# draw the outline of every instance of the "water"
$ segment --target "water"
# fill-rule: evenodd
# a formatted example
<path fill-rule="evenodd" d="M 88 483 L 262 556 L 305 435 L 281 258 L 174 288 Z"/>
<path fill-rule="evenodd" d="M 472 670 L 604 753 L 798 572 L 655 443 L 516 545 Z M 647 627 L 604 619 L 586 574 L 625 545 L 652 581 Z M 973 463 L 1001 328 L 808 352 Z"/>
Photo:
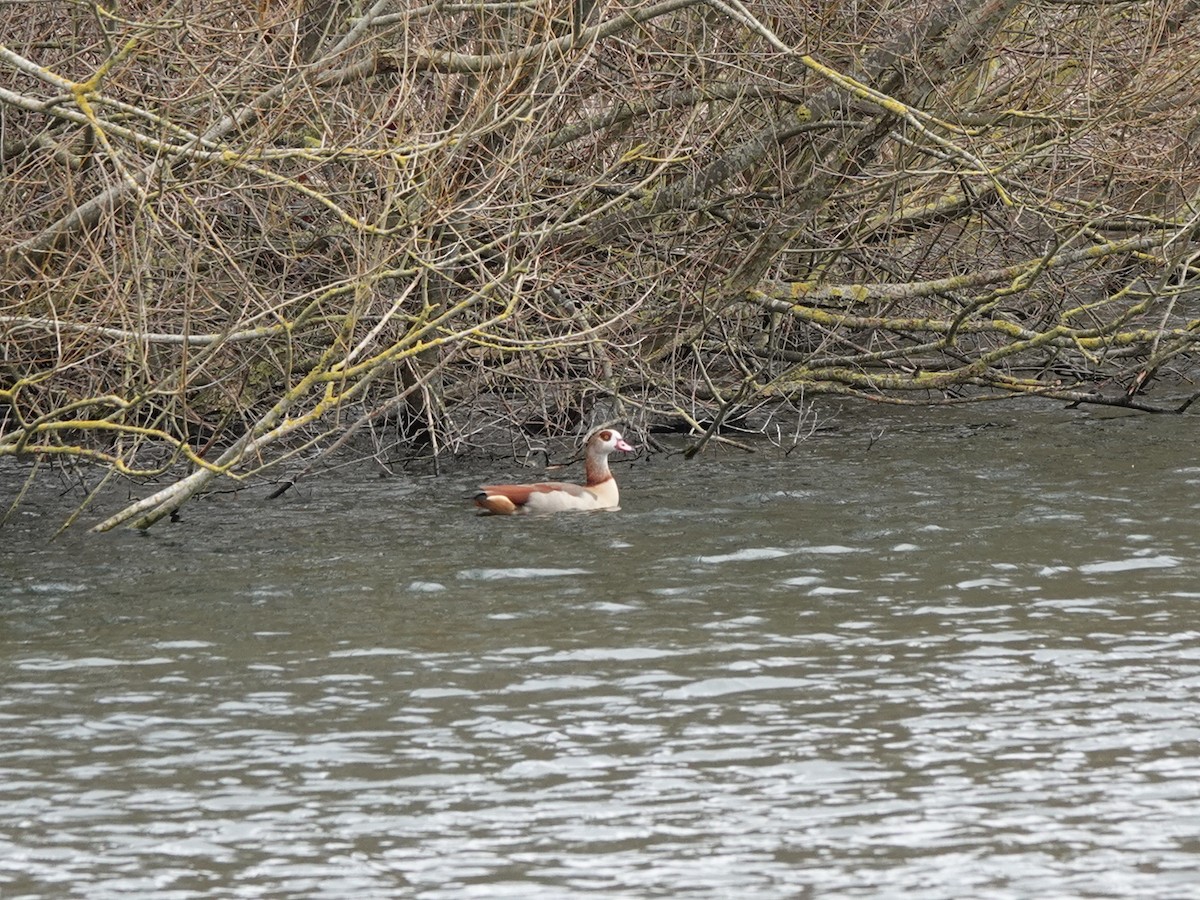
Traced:
<path fill-rule="evenodd" d="M 6 898 L 801 897 L 1043 898 L 1200 896 L 1200 559 L 1193 420 L 992 407 L 953 411 L 850 411 L 793 453 L 643 460 L 618 468 L 626 507 L 619 513 L 531 519 L 475 518 L 459 496 L 492 470 L 432 479 L 314 481 L 280 501 L 224 496 L 187 507 L 183 521 L 144 534 L 73 534 L 45 543 L 70 506 L 43 490 L 0 535 L 0 896 Z"/>

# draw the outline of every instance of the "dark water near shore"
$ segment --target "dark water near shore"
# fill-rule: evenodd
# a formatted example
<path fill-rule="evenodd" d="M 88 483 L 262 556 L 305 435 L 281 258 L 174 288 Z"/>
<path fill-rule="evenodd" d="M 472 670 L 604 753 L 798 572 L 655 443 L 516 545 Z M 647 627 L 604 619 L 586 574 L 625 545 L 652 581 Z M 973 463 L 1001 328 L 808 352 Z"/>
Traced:
<path fill-rule="evenodd" d="M 1195 418 L 1099 418 L 1095 413 L 978 407 L 953 411 L 852 411 L 791 454 L 710 454 L 690 463 L 659 457 L 616 467 L 625 498 L 622 512 L 536 519 L 475 518 L 459 496 L 493 470 L 429 479 L 329 478 L 268 503 L 248 494 L 199 502 L 147 535 L 71 533 L 46 543 L 72 506 L 43 490 L 0 531 L 0 898 L 795 897 L 1047 898 L 1200 896 L 1200 482 Z M 0 480 L 5 508 L 20 482 Z"/>

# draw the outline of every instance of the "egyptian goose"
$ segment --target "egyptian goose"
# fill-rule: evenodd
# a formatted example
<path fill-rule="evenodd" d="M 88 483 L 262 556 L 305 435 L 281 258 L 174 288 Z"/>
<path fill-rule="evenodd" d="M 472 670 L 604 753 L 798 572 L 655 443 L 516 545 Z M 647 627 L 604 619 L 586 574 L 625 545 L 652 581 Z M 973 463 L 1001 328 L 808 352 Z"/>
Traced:
<path fill-rule="evenodd" d="M 504 514 L 546 513 L 573 510 L 617 509 L 619 505 L 618 487 L 608 465 L 608 456 L 615 450 L 632 453 L 634 449 L 617 430 L 604 429 L 593 434 L 586 444 L 586 480 L 584 485 L 560 482 L 549 482 L 526 484 L 483 485 L 473 499 L 476 505 L 490 514 Z"/>

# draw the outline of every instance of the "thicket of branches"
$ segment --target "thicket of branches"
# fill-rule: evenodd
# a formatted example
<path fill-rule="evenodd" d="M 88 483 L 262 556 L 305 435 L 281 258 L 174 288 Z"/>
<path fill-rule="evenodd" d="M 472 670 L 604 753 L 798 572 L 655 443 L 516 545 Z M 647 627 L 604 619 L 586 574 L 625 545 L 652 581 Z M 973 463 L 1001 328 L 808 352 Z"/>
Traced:
<path fill-rule="evenodd" d="M 802 398 L 832 392 L 898 402 L 949 402 L 1018 393 L 1181 412 L 1196 397 L 1187 386 L 1198 325 L 1193 284 L 1200 219 L 1200 1 L 900 0 L 872 4 L 795 0 L 433 0 L 244 2 L 132 0 L 118 5 L 42 0 L 0 6 L 0 251 L 0 453 L 95 464 L 122 476 L 157 476 L 185 463 L 188 473 L 96 527 L 153 524 L 219 477 L 245 478 L 293 458 L 365 441 L 380 455 L 457 452 L 508 435 L 571 434 L 610 416 L 704 433 L 754 411 L 795 422 Z"/>

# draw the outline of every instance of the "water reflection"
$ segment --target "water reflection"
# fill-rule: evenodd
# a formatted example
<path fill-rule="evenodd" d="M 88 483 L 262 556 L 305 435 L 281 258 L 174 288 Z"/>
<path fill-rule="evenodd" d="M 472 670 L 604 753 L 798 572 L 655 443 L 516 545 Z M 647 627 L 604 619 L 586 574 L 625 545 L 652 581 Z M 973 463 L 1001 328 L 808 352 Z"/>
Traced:
<path fill-rule="evenodd" d="M 533 520 L 476 519 L 455 502 L 459 484 L 367 482 L 320 486 L 284 505 L 218 501 L 190 509 L 183 523 L 153 534 L 37 540 L 45 509 L 11 529 L 22 550 L 1 557 L 0 894 L 6 897 L 547 897 L 1046 896 L 1181 897 L 1192 890 L 1197 847 L 1200 632 L 1195 626 L 1197 537 L 1188 423 L 1143 419 L 1111 424 L 1053 414 L 1016 427 L 974 428 L 975 411 L 908 426 L 898 416 L 864 456 L 855 426 L 812 442 L 785 462 L 737 458 L 640 463 L 624 477 L 625 510 L 618 514 Z M 1140 470 L 1129 473 L 1128 444 L 1138 442 Z"/>

